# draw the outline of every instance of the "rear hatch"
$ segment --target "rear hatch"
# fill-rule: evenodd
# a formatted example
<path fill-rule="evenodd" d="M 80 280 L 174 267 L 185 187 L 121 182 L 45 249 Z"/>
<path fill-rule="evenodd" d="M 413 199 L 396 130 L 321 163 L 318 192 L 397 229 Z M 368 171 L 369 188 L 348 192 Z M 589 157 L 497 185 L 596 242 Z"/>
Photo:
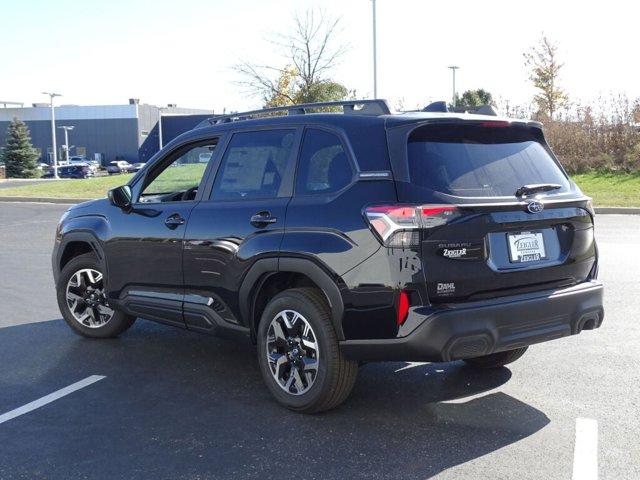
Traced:
<path fill-rule="evenodd" d="M 572 285 L 585 281 L 594 267 L 596 258 L 590 202 L 569 179 L 551 152 L 538 125 L 530 123 L 494 121 L 460 121 L 423 124 L 408 131 L 404 137 L 406 155 L 396 177 L 399 202 L 419 207 L 420 248 L 429 298 L 434 303 L 480 299 Z"/>

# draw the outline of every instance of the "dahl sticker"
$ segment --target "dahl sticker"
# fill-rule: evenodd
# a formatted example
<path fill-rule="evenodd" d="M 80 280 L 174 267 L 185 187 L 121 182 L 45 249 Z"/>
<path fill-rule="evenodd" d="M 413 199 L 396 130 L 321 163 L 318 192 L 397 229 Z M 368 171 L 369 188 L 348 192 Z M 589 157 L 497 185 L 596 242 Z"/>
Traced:
<path fill-rule="evenodd" d="M 437 294 L 440 295 L 444 295 L 453 294 L 455 291 L 455 282 L 439 283 L 441 282 L 437 283 Z"/>

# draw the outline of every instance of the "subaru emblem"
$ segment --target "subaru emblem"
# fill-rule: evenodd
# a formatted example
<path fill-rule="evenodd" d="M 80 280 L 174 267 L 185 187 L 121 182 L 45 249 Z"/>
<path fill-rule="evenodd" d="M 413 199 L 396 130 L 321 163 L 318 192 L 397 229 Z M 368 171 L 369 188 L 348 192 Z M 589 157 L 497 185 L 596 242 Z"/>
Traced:
<path fill-rule="evenodd" d="M 531 213 L 538 213 L 542 211 L 543 211 L 544 207 L 543 203 L 536 201 L 532 201 L 527 204 L 527 210 Z"/>

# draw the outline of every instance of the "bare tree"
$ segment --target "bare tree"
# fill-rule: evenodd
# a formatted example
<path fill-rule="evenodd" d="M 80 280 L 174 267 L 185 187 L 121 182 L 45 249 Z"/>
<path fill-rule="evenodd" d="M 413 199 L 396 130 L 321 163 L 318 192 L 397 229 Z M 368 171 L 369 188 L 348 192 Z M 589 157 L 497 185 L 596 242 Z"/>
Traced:
<path fill-rule="evenodd" d="M 298 13 L 294 15 L 292 33 L 288 35 L 279 35 L 273 43 L 282 51 L 284 67 L 280 68 L 248 62 L 239 64 L 233 67 L 243 78 L 238 83 L 246 88 L 250 94 L 262 97 L 268 106 L 297 103 L 304 101 L 319 101 L 343 98 L 349 93 L 345 86 L 330 80 L 329 73 L 337 64 L 341 56 L 346 52 L 347 48 L 344 44 L 337 44 L 335 37 L 339 31 L 340 19 L 330 17 L 321 11 L 308 10 L 303 14 Z"/>
<path fill-rule="evenodd" d="M 283 44 L 289 47 L 289 58 L 298 72 L 305 88 L 309 89 L 314 84 L 324 79 L 325 74 L 336 65 L 338 60 L 346 51 L 346 47 L 342 45 L 335 46 L 332 38 L 337 31 L 341 19 L 328 17 L 321 11 L 317 13 L 309 9 L 304 15 L 296 14 L 294 18 L 295 28 L 293 34 L 283 38 Z"/>
<path fill-rule="evenodd" d="M 256 96 L 260 96 L 268 106 L 276 106 L 280 104 L 295 103 L 295 86 L 291 80 L 298 75 L 297 71 L 293 71 L 292 67 L 288 65 L 281 69 L 273 67 L 261 65 L 256 65 L 248 62 L 244 62 L 233 67 L 235 71 L 241 75 L 243 79 L 235 82 L 241 86 L 251 95 Z M 292 78 L 288 82 L 287 78 Z"/>
<path fill-rule="evenodd" d="M 525 62 L 526 66 L 530 68 L 530 79 L 540 92 L 533 98 L 540 112 L 552 119 L 555 113 L 560 107 L 566 103 L 567 97 L 565 91 L 558 86 L 559 72 L 564 65 L 558 61 L 557 46 L 553 43 L 544 35 L 540 41 L 539 45 L 531 48 L 529 52 L 524 53 Z"/>

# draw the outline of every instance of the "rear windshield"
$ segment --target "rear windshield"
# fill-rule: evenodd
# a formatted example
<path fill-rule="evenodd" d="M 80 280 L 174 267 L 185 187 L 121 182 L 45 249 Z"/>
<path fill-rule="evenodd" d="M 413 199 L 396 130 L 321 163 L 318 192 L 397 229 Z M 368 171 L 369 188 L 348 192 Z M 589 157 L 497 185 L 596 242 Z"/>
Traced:
<path fill-rule="evenodd" d="M 408 146 L 408 158 L 410 181 L 413 186 L 455 196 L 470 197 L 513 196 L 518 188 L 524 185 L 546 183 L 559 184 L 563 187 L 550 193 L 560 193 L 569 190 L 569 182 L 548 151 L 539 141 L 539 133 L 528 127 L 502 127 L 475 125 L 457 125 L 445 124 L 419 127 L 410 134 Z"/>

